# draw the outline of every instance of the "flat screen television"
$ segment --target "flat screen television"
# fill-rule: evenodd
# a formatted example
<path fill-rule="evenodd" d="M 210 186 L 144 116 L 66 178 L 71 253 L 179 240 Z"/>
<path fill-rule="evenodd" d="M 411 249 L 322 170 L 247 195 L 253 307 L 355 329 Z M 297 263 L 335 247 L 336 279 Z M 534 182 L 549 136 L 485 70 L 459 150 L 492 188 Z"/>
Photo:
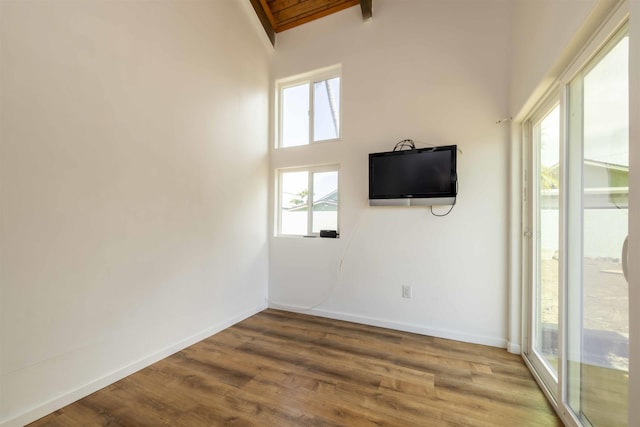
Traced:
<path fill-rule="evenodd" d="M 457 145 L 376 153 L 369 154 L 369 205 L 438 205 L 453 204 L 457 193 Z"/>

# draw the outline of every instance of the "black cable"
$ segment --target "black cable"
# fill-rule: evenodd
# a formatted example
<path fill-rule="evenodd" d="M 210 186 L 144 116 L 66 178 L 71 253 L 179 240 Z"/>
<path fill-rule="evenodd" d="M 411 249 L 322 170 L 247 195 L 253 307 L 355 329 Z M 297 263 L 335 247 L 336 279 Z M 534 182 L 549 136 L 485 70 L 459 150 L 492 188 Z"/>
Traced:
<path fill-rule="evenodd" d="M 454 201 L 451 207 L 446 213 L 442 214 L 438 214 L 434 213 L 433 209 L 433 205 L 430 206 L 430 211 L 433 216 L 439 217 L 443 217 L 449 215 L 453 209 L 456 203 L 456 201 L 457 195 L 455 199 L 454 197 Z"/>
<path fill-rule="evenodd" d="M 454 199 L 453 203 L 450 208 L 446 213 L 442 214 L 438 214 L 434 213 L 433 209 L 433 205 L 430 206 L 430 211 L 433 216 L 439 217 L 443 217 L 449 215 L 453 209 L 456 204 L 457 199 L 458 187 L 458 180 L 456 175 L 456 195 Z"/>
<path fill-rule="evenodd" d="M 412 150 L 416 149 L 414 141 L 410 139 L 405 139 L 401 141 L 400 141 L 395 145 L 393 150 L 394 152 L 398 150 L 400 148 L 401 150 L 407 148 Z"/>

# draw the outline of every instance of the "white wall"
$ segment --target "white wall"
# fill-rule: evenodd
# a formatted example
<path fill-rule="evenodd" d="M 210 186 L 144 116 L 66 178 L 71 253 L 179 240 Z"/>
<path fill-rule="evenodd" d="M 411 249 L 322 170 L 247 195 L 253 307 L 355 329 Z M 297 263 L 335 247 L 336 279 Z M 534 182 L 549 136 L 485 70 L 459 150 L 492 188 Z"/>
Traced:
<path fill-rule="evenodd" d="M 317 314 L 499 346 L 506 346 L 508 137 L 508 126 L 495 123 L 508 114 L 508 77 L 509 1 L 476 1 L 375 0 L 373 19 L 363 23 L 358 6 L 278 35 L 272 76 L 279 78 L 335 64 L 342 63 L 343 107 L 343 141 L 271 152 L 271 168 L 328 163 L 340 163 L 340 240 L 271 237 L 270 241 L 270 304 L 291 309 L 308 309 Z M 457 159 L 460 184 L 458 203 L 449 216 L 437 219 L 425 208 L 368 207 L 368 152 L 390 151 L 397 141 L 406 138 L 437 145 L 457 144 L 463 152 Z M 413 299 L 401 299 L 401 285 L 413 286 Z M 444 212 L 447 207 L 435 207 L 436 212 Z"/>
<path fill-rule="evenodd" d="M 510 102 L 511 112 L 514 117 L 524 108 L 532 108 L 527 103 L 536 101 L 565 68 L 567 61 L 573 57 L 565 54 L 568 51 L 583 43 L 591 32 L 589 28 L 584 28 L 589 17 L 595 17 L 601 10 L 611 6 L 614 0 L 514 0 L 512 4 L 511 21 L 511 48 Z"/>
<path fill-rule="evenodd" d="M 267 190 L 268 164 L 267 131 L 270 49 L 266 49 L 252 17 L 240 1 L 138 2 L 83 2 L 59 1 L 0 1 L 1 56 L 0 237 L 0 424 L 21 425 L 216 331 L 264 307 L 267 289 Z"/>

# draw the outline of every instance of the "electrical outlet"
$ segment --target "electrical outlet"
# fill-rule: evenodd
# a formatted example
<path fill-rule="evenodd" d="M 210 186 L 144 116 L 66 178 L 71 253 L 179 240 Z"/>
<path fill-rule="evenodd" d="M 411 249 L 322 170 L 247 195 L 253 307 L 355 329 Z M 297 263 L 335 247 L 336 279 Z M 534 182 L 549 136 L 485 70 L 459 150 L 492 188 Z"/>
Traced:
<path fill-rule="evenodd" d="M 410 285 L 402 285 L 402 297 L 405 298 L 409 299 L 412 298 L 412 289 Z"/>

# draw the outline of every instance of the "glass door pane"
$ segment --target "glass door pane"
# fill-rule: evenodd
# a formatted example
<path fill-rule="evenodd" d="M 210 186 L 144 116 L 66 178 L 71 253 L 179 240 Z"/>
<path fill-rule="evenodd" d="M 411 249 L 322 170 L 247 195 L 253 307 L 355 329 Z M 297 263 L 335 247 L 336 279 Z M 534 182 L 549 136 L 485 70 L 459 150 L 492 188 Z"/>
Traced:
<path fill-rule="evenodd" d="M 623 274 L 621 251 L 628 229 L 628 177 L 629 171 L 628 140 L 628 36 L 621 35 L 609 44 L 581 75 L 572 82 L 569 88 L 569 142 L 568 269 L 568 362 L 568 404 L 583 423 L 595 426 L 626 426 L 628 381 L 628 285 Z"/>
<path fill-rule="evenodd" d="M 557 105 L 540 120 L 534 124 L 533 131 L 534 161 L 533 169 L 535 177 L 533 182 L 534 194 L 533 237 L 533 250 L 534 264 L 532 282 L 533 287 L 532 322 L 532 345 L 534 356 L 538 362 L 536 368 L 548 372 L 544 377 L 551 391 L 557 390 L 558 355 L 559 285 L 559 230 L 560 218 L 559 214 L 560 168 L 560 107 Z"/>

